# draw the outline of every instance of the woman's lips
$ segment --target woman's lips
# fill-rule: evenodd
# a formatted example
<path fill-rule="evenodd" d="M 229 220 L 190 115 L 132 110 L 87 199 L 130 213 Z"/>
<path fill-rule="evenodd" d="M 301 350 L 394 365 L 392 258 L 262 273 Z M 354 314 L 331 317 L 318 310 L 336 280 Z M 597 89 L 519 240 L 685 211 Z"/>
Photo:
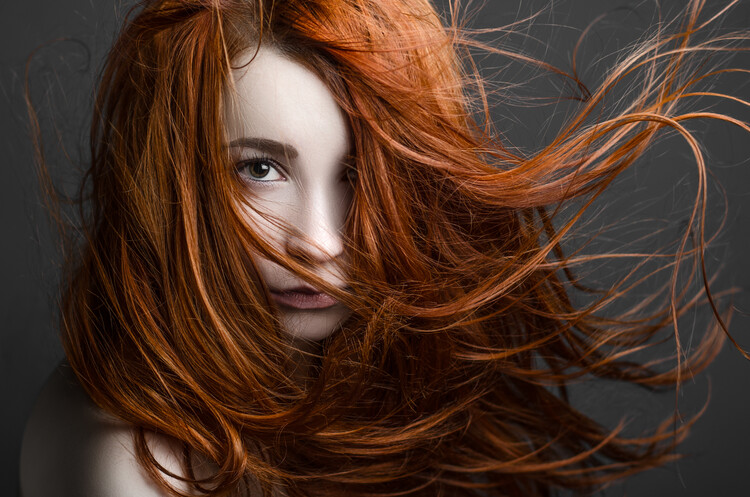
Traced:
<path fill-rule="evenodd" d="M 336 299 L 325 293 L 313 289 L 303 288 L 296 288 L 287 290 L 273 290 L 270 292 L 271 296 L 276 303 L 282 306 L 305 310 L 329 308 L 338 303 Z"/>

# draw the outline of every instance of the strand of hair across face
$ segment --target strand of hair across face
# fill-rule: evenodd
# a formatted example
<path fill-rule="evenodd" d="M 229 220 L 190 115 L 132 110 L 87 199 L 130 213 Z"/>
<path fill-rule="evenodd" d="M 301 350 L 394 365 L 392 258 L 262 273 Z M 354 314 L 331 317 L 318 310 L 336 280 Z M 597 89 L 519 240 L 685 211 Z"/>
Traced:
<path fill-rule="evenodd" d="M 459 2 L 451 3 L 452 24 L 446 28 L 427 0 L 223 1 L 149 0 L 131 13 L 103 69 L 91 135 L 90 210 L 83 223 L 84 242 L 63 289 L 63 339 L 68 360 L 96 404 L 138 428 L 137 459 L 171 495 L 187 495 L 167 485 L 165 475 L 182 479 L 213 495 L 226 495 L 243 486 L 269 495 L 283 488 L 286 495 L 551 495 L 561 489 L 587 491 L 671 460 L 695 418 L 678 424 L 679 412 L 641 434 L 629 431 L 627 418 L 606 427 L 572 403 L 569 388 L 588 378 L 656 388 L 677 386 L 708 365 L 721 346 L 726 326 L 712 297 L 704 261 L 707 169 L 698 141 L 687 126 L 692 119 L 713 119 L 748 129 L 746 122 L 717 112 L 689 112 L 689 100 L 705 95 L 749 105 L 743 98 L 704 89 L 728 68 L 708 69 L 703 59 L 748 49 L 747 32 L 700 37 L 719 17 L 701 20 L 704 1 L 691 0 L 677 31 L 659 25 L 652 36 L 623 56 L 595 89 L 582 91 L 581 105 L 551 142 L 528 156 L 512 150 L 491 134 L 490 93 L 469 55 L 477 48 L 586 87 L 574 76 L 519 52 L 480 43 L 458 22 Z M 347 228 L 350 294 L 326 284 L 307 263 L 278 252 L 250 227 L 237 208 L 248 200 L 228 170 L 222 111 L 232 98 L 232 60 L 264 43 L 318 73 L 349 118 L 358 178 Z M 592 254 L 565 246 L 616 178 L 642 158 L 668 130 L 683 138 L 693 155 L 700 180 L 686 230 L 675 245 L 650 253 L 638 250 Z M 295 349 L 274 315 L 249 253 L 260 254 L 348 304 L 354 315 L 314 353 Z M 152 456 L 143 431 L 153 430 L 181 441 L 186 449 L 184 475 L 169 474 Z M 679 319 L 708 299 L 717 321 L 685 357 L 678 328 Z M 632 267 L 606 291 L 589 290 L 579 274 L 602 260 L 632 260 Z M 620 314 L 611 309 L 655 279 L 665 282 Z M 205 479 L 192 472 L 195 456 L 211 461 L 218 469 Z M 629 103 L 608 111 L 608 102 L 625 84 Z M 675 354 L 647 354 L 663 340 L 673 340 Z M 301 356 L 309 363 L 304 379 L 295 374 Z"/>

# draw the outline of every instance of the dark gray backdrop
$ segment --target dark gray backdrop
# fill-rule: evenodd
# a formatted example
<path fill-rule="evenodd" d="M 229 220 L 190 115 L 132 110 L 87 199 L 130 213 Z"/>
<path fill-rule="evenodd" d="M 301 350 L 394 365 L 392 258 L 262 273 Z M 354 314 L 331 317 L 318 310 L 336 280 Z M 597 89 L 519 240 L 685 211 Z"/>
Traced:
<path fill-rule="evenodd" d="M 18 454 L 24 421 L 46 376 L 62 356 L 54 321 L 54 301 L 58 256 L 36 183 L 22 89 L 25 62 L 36 46 L 59 37 L 74 38 L 42 50 L 32 65 L 31 77 L 35 99 L 43 118 L 52 115 L 64 142 L 77 144 L 84 135 L 93 78 L 112 39 L 113 29 L 130 3 L 108 0 L 5 0 L 0 3 L 0 137 L 1 151 L 0 244 L 0 400 L 1 411 L 0 494 L 15 495 L 17 490 Z M 748 496 L 750 425 L 750 365 L 728 346 L 694 388 L 685 388 L 680 405 L 688 412 L 694 412 L 705 399 L 709 377 L 711 385 L 711 404 L 682 449 L 691 454 L 687 460 L 638 476 L 608 491 L 607 495 L 668 496 Z M 726 187 L 730 205 L 727 227 L 710 262 L 714 268 L 723 263 L 725 270 L 717 286 L 735 285 L 743 288 L 734 301 L 739 309 L 732 324 L 733 332 L 748 348 L 748 317 L 740 315 L 750 310 L 747 288 L 750 275 L 748 248 L 750 244 L 750 148 L 747 137 L 720 126 L 706 133 L 718 180 Z M 515 37 L 513 43 L 566 68 L 574 41 L 581 28 L 600 13 L 628 3 L 624 1 L 570 0 L 555 2 L 552 12 L 541 17 L 525 42 Z M 496 117 L 501 128 L 517 146 L 532 147 L 544 140 L 549 108 L 534 110 L 498 107 Z M 534 11 L 546 1 L 489 0 L 475 24 L 497 26 Z M 678 196 L 684 170 L 656 177 L 658 186 L 649 194 Z M 750 2 L 744 0 L 724 24 L 735 27 L 750 27 Z M 608 35 L 606 21 L 596 41 L 611 49 L 627 42 L 627 35 Z M 631 35 L 647 24 L 653 9 L 648 6 L 637 15 L 629 15 L 626 24 L 632 26 Z M 606 216 L 616 219 L 629 206 L 627 202 L 614 202 Z M 747 77 L 732 79 L 731 88 L 748 96 Z M 48 141 L 55 140 L 55 131 L 47 121 L 45 131 Z M 65 186 L 64 165 L 57 168 L 56 179 Z M 663 151 L 652 154 L 651 163 L 661 163 Z M 674 0 L 664 3 L 667 10 L 684 3 Z M 610 408 L 609 416 L 616 416 L 622 404 Z M 711 9 L 726 2 L 708 1 Z M 597 402 L 585 397 L 585 389 L 581 402 Z M 669 171 L 669 163 L 659 165 Z"/>

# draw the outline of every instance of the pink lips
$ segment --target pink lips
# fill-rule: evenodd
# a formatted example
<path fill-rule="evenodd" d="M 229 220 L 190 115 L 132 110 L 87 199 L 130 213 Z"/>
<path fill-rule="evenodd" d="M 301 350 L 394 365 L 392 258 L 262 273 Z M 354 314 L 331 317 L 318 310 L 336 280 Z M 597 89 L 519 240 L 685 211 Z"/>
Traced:
<path fill-rule="evenodd" d="M 305 286 L 283 290 L 273 290 L 270 292 L 273 299 L 279 305 L 303 310 L 322 309 L 328 308 L 338 303 L 336 299 L 326 293 L 320 292 L 313 288 Z"/>

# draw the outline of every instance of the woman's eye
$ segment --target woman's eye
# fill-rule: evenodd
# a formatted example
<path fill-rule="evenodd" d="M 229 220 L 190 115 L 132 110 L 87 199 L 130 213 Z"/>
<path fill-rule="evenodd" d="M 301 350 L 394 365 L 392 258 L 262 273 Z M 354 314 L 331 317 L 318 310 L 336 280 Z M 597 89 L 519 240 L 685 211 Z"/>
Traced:
<path fill-rule="evenodd" d="M 237 165 L 237 172 L 242 178 L 251 181 L 260 182 L 283 181 L 286 179 L 281 173 L 278 165 L 272 159 L 266 158 L 255 158 L 240 161 Z"/>
<path fill-rule="evenodd" d="M 345 173 L 345 179 L 351 183 L 353 184 L 357 182 L 358 176 L 358 172 L 356 168 L 352 167 L 348 167 Z"/>

